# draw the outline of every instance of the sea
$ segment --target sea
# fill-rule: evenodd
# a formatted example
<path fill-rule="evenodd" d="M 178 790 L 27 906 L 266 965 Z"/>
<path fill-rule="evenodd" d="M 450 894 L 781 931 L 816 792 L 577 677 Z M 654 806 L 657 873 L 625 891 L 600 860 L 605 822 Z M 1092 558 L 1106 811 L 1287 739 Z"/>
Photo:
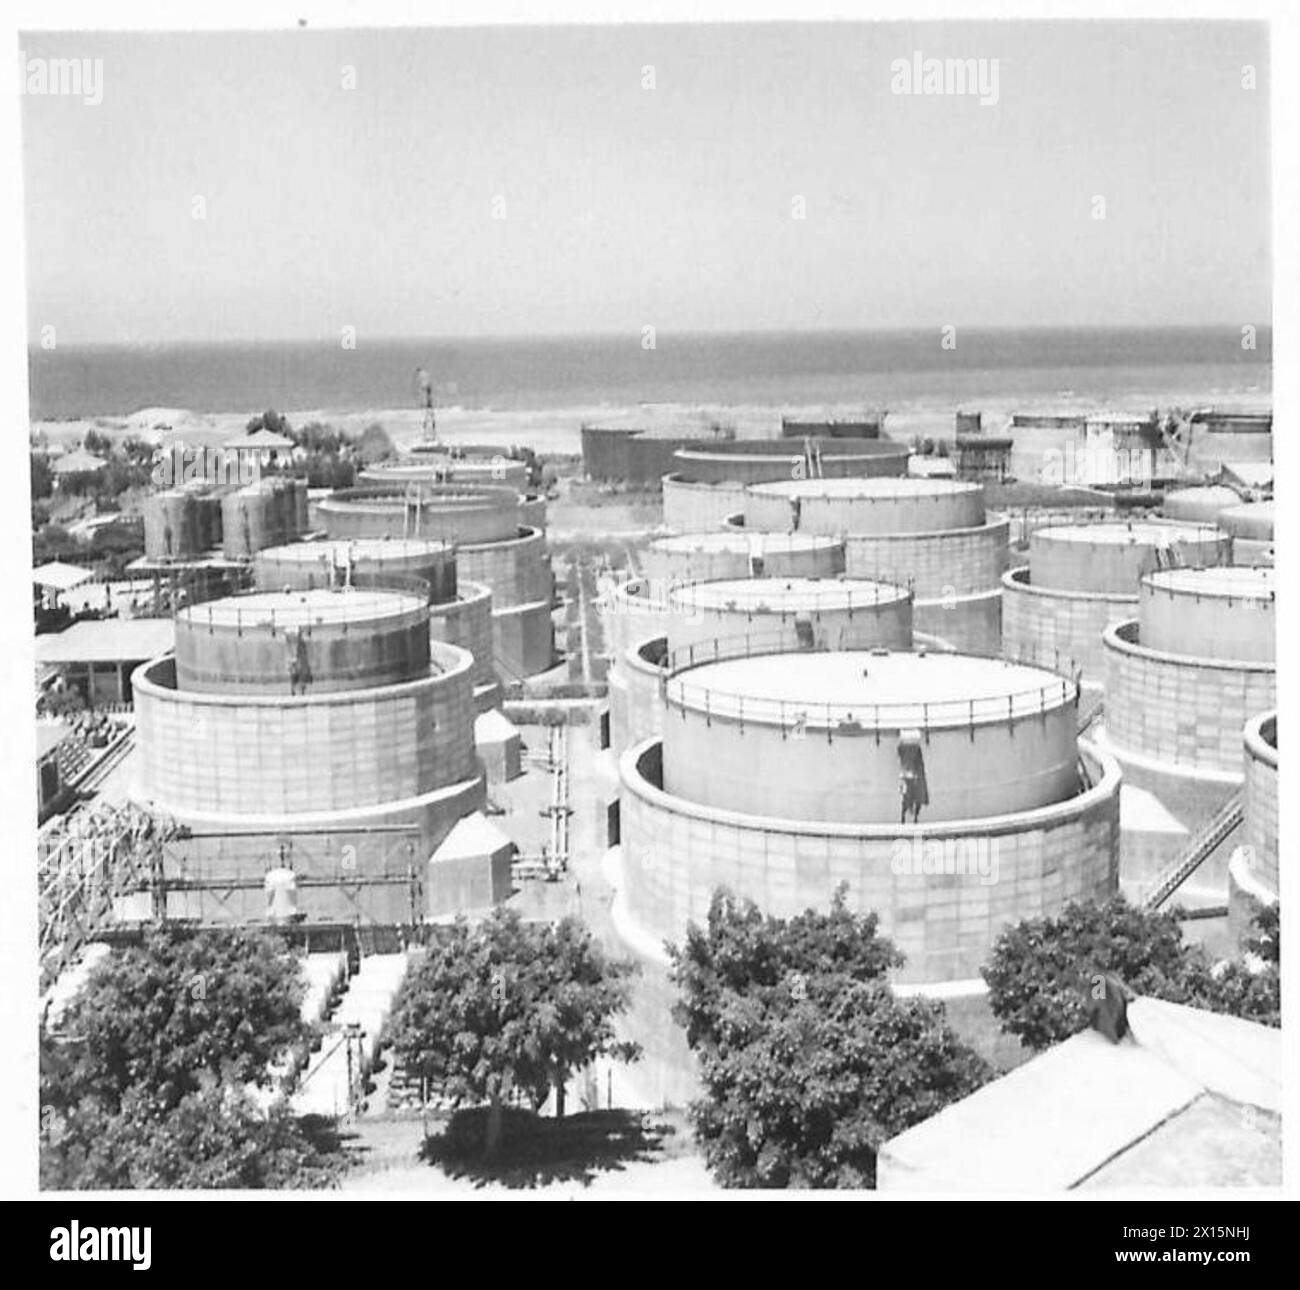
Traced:
<path fill-rule="evenodd" d="M 656 334 L 652 350 L 636 335 L 500 339 L 360 340 L 354 350 L 319 341 L 72 346 L 29 350 L 30 416 L 43 421 L 129 414 L 145 407 L 178 407 L 199 413 L 306 408 L 346 411 L 418 406 L 420 368 L 430 373 L 439 406 L 493 410 L 674 404 L 846 405 L 878 410 L 941 404 L 953 407 L 1011 394 L 1030 403 L 1063 401 L 1111 405 L 1163 392 L 1187 390 L 1225 403 L 1266 401 L 1271 385 L 1271 330 L 1259 328 L 1254 349 L 1244 349 L 1238 326 L 1196 328 L 959 329 L 953 348 L 943 348 L 938 331 Z"/>

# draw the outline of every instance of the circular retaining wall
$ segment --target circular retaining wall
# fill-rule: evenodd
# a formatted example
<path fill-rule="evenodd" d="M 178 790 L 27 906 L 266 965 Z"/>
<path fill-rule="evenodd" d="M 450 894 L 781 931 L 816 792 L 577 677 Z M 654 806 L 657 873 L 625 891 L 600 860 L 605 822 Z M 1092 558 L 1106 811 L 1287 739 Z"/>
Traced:
<path fill-rule="evenodd" d="M 1108 628 L 1104 633 L 1106 708 L 1106 736 L 1122 759 L 1127 750 L 1171 769 L 1239 774 L 1241 763 L 1241 729 L 1250 716 L 1276 706 L 1275 670 L 1271 663 L 1204 658 L 1150 649 L 1140 643 L 1138 621 L 1132 620 Z"/>
<path fill-rule="evenodd" d="M 132 674 L 138 742 L 138 782 L 142 796 L 177 817 L 289 816 L 350 810 L 413 801 L 433 791 L 478 778 L 473 736 L 472 657 L 465 651 L 438 642 L 431 646 L 432 666 L 426 675 L 393 686 L 300 696 L 202 693 L 176 689 L 175 661 L 169 656 L 143 665 Z"/>
<path fill-rule="evenodd" d="M 1107 627 L 1134 617 L 1138 603 L 1137 596 L 1067 591 L 1032 585 L 1029 569 L 1022 568 L 1009 571 L 1002 576 L 1002 631 L 1003 651 L 1009 658 L 1029 653 L 1037 649 L 1055 650 L 1074 659 L 1087 678 L 1098 683 L 1104 674 L 1105 661 L 1102 636 Z"/>
<path fill-rule="evenodd" d="M 488 543 L 516 538 L 519 528 L 519 495 L 514 489 L 467 485 L 414 485 L 407 487 L 371 487 L 339 490 L 318 504 L 318 513 L 330 538 L 378 537 L 399 538 L 431 538 L 459 544 Z"/>
<path fill-rule="evenodd" d="M 1035 811 L 950 824 L 894 825 L 792 820 L 705 807 L 662 790 L 662 744 L 651 738 L 624 752 L 620 760 L 622 857 L 629 914 L 650 936 L 680 942 L 689 921 L 704 924 L 713 891 L 720 886 L 757 902 L 770 915 L 789 918 L 809 908 L 826 908 L 839 884 L 845 884 L 851 909 L 879 914 L 880 928 L 907 956 L 906 966 L 895 976 L 904 983 L 976 978 L 998 934 L 1014 920 L 1057 913 L 1068 900 L 1104 900 L 1117 889 L 1120 771 L 1112 758 L 1083 744 L 1079 748 L 1090 786 L 1067 800 Z"/>

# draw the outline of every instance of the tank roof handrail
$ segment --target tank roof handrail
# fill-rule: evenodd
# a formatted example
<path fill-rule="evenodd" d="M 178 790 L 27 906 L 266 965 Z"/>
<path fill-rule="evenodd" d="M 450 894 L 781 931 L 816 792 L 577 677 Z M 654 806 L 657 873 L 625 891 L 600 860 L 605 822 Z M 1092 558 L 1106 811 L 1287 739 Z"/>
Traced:
<path fill-rule="evenodd" d="M 895 703 L 805 702 L 734 693 L 709 685 L 694 685 L 680 678 L 688 671 L 717 662 L 782 654 L 837 653 L 851 650 L 866 652 L 881 647 L 864 632 L 861 643 L 839 641 L 803 647 L 791 646 L 787 635 L 747 633 L 691 643 L 666 652 L 660 664 L 660 687 L 665 700 L 683 706 L 701 701 L 711 717 L 729 714 L 716 708 L 715 699 L 740 701 L 748 717 L 773 721 L 784 729 L 822 723 L 830 728 L 848 723 L 861 727 L 866 716 L 872 718 L 870 728 L 884 728 L 904 722 L 915 724 L 917 710 L 923 711 L 925 724 L 956 719 L 968 725 L 984 720 L 1046 714 L 1048 701 L 1059 692 L 1061 705 L 1079 701 L 1082 671 L 1074 660 L 1054 649 L 1021 651 L 1014 659 L 992 653 L 961 651 L 964 656 L 1032 666 L 1052 674 L 1052 679 L 1022 690 L 980 698 L 904 701 Z M 888 649 L 890 654 L 936 655 L 940 659 L 943 653 L 921 646 L 908 650 Z"/>

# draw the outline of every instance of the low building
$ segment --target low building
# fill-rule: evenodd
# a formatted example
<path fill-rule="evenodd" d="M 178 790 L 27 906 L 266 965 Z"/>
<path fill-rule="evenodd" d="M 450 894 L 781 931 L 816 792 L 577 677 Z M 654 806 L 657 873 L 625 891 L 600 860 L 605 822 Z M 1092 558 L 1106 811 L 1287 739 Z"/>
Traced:
<path fill-rule="evenodd" d="M 41 635 L 36 638 L 36 660 L 38 665 L 55 666 L 67 685 L 77 688 L 90 707 L 133 703 L 131 672 L 144 662 L 172 650 L 174 639 L 173 620 L 166 618 L 89 620 L 78 621 L 60 632 Z"/>
<path fill-rule="evenodd" d="M 1093 1029 L 1074 1036 L 883 1144 L 877 1159 L 877 1188 L 885 1192 L 1044 1193 L 1132 1188 L 1281 1186 L 1282 1036 L 1278 1029 L 1181 1005 L 1141 997 L 1128 1005 L 1129 1035 L 1116 1044 Z"/>

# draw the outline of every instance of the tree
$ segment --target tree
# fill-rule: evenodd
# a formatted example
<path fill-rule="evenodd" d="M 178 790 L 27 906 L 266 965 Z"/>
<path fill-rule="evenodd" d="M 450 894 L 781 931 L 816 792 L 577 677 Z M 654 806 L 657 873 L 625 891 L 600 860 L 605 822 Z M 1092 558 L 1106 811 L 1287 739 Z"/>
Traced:
<path fill-rule="evenodd" d="M 76 1058 L 66 1076 L 76 1094 L 92 1096 L 116 1113 L 130 1094 L 146 1095 L 163 1114 L 202 1089 L 205 1077 L 229 1084 L 269 1086 L 272 1065 L 308 1040 L 311 1032 L 298 1013 L 304 987 L 297 962 L 270 934 L 212 928 L 196 932 L 164 926 L 147 933 L 141 945 L 124 947 L 104 961 L 92 974 L 65 1018 L 66 1032 L 77 1037 Z"/>
<path fill-rule="evenodd" d="M 355 454 L 362 464 L 368 466 L 391 457 L 395 454 L 395 449 L 391 438 L 383 425 L 374 421 L 365 428 L 355 446 Z"/>
<path fill-rule="evenodd" d="M 31 479 L 31 490 L 33 501 L 48 499 L 53 494 L 54 476 L 46 454 L 33 452 L 30 457 Z"/>
<path fill-rule="evenodd" d="M 1117 896 L 1103 903 L 1071 902 L 1056 917 L 1026 919 L 1002 932 L 982 973 L 990 989 L 990 1006 L 1004 1029 L 1030 1048 L 1038 1051 L 1083 1030 L 1088 1024 L 1088 992 L 1094 978 L 1102 974 L 1114 975 L 1137 994 L 1241 1016 L 1276 1026 L 1279 1008 L 1276 964 L 1256 974 L 1238 963 L 1215 967 L 1199 946 L 1187 945 L 1176 913 L 1143 911 Z M 1265 915 L 1274 929 L 1272 944 L 1276 945 L 1276 913 Z"/>
<path fill-rule="evenodd" d="M 342 1160 L 324 1150 L 281 1100 L 263 1112 L 250 1099 L 248 1086 L 268 1087 L 274 1080 L 273 1066 L 310 1034 L 299 1013 L 302 986 L 296 960 L 266 933 L 231 930 L 188 931 L 164 927 L 148 934 L 141 945 L 120 949 L 97 967 L 65 1016 L 58 1037 L 41 1030 L 41 1185 L 60 1188 L 247 1187 L 317 1187 L 336 1179 Z"/>
<path fill-rule="evenodd" d="M 242 1090 L 211 1083 L 200 1092 L 188 1094 L 163 1117 L 142 1093 L 131 1093 L 116 1115 L 92 1098 L 51 1115 L 42 1146 L 40 1178 L 42 1188 L 65 1190 L 88 1189 L 209 1189 L 318 1188 L 335 1183 L 343 1163 L 336 1155 L 323 1151 L 282 1102 L 262 1113 Z"/>
<path fill-rule="evenodd" d="M 715 892 L 705 931 L 691 924 L 684 947 L 669 949 L 681 1001 L 673 1011 L 698 1059 L 705 1097 L 691 1106 L 692 1123 L 712 1173 L 726 1187 L 874 1187 L 876 1154 L 883 1141 L 984 1084 L 993 1072 L 947 1025 L 941 1004 L 895 998 L 884 977 L 904 960 L 890 942 L 878 936 L 876 916 L 849 913 L 841 887 L 827 915 L 810 910 L 787 921 L 763 915 L 753 903 Z"/>
<path fill-rule="evenodd" d="M 503 1105 L 514 1092 L 522 1093 L 538 1109 L 553 1087 L 562 1087 L 569 1074 L 602 1056 L 633 1061 L 639 1050 L 615 1039 L 615 1017 L 627 1007 L 632 964 L 608 959 L 581 925 L 569 917 L 556 924 L 525 923 L 516 911 L 499 908 L 476 928 L 459 918 L 406 977 L 389 1025 L 393 1052 L 409 1074 L 427 1080 L 455 1105 L 488 1103 L 485 1155 L 493 1156 L 500 1144 Z"/>

